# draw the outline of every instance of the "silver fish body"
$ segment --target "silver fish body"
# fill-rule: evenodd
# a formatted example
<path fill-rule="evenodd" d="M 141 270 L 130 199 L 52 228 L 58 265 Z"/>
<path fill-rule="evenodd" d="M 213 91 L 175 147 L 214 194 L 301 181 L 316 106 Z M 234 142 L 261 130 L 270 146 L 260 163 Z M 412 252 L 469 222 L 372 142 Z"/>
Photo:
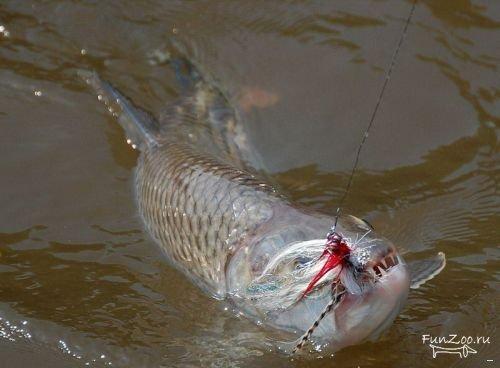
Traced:
<path fill-rule="evenodd" d="M 81 76 L 96 90 L 100 97 L 117 116 L 131 144 L 141 152 L 135 175 L 135 189 L 138 208 L 148 231 L 173 264 L 197 285 L 215 298 L 228 300 L 244 314 L 295 339 L 308 330 L 300 345 L 311 336 L 310 326 L 319 327 L 314 335 L 317 342 L 333 351 L 377 336 L 396 318 L 406 299 L 410 285 L 410 270 L 391 242 L 377 235 L 367 223 L 352 216 L 339 217 L 337 231 L 349 242 L 350 252 L 342 267 L 335 269 L 316 286 L 310 295 L 302 295 L 310 280 L 321 267 L 320 257 L 324 251 L 325 235 L 333 222 L 333 218 L 292 203 L 276 189 L 259 170 L 262 166 L 260 158 L 248 142 L 237 114 L 222 92 L 194 70 L 188 95 L 170 106 L 162 113 L 158 122 L 137 108 L 116 90 L 93 73 L 82 72 Z M 417 274 L 411 274 L 418 286 L 435 276 L 444 266 L 444 255 L 426 263 L 419 263 Z M 345 295 L 327 317 L 324 311 L 334 297 L 331 284 L 341 285 Z"/>
<path fill-rule="evenodd" d="M 171 261 L 196 283 L 214 296 L 222 299 L 226 294 L 226 267 L 232 255 L 267 221 L 273 216 L 273 209 L 280 200 L 269 185 L 265 184 L 253 175 L 206 156 L 198 154 L 191 145 L 182 143 L 164 142 L 158 146 L 144 151 L 141 156 L 136 174 L 136 191 L 138 207 L 150 234 L 163 249 Z"/>

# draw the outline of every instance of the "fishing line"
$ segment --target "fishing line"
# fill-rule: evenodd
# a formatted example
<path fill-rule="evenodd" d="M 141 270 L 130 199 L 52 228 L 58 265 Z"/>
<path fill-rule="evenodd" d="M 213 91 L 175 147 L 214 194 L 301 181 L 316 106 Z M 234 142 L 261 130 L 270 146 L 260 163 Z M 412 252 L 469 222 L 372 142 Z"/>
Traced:
<path fill-rule="evenodd" d="M 350 190 L 355 173 L 357 169 L 362 149 L 369 135 L 369 132 L 373 125 L 384 95 L 387 86 L 390 79 L 401 47 L 406 37 L 409 25 L 416 7 L 417 0 L 414 0 L 406 21 L 398 43 L 394 53 L 393 53 L 389 67 L 387 72 L 374 109 L 366 129 L 365 130 L 356 154 L 355 159 L 347 185 L 336 212 L 335 222 L 331 229 L 331 232 L 335 232 L 336 226 L 341 213 L 343 204 Z"/>
<path fill-rule="evenodd" d="M 352 185 L 353 179 L 357 169 L 362 149 L 368 138 L 370 130 L 373 125 L 384 95 L 386 89 L 390 79 L 400 50 L 406 37 L 410 22 L 415 11 L 417 0 L 413 0 L 411 8 L 407 17 L 397 45 L 393 54 L 380 91 L 374 109 L 357 150 L 354 162 L 349 179 L 336 211 L 335 221 L 327 236 L 329 237 L 335 234 L 336 227 L 340 216 L 345 199 L 346 199 Z M 299 339 L 292 352 L 293 355 L 302 348 L 310 338 L 312 334 L 323 318 L 339 303 L 344 292 L 340 293 L 335 292 L 335 296 L 333 298 L 327 305 L 319 317 L 307 331 Z"/>
<path fill-rule="evenodd" d="M 295 346 L 293 350 L 292 349 L 292 354 L 294 354 L 304 346 L 307 342 L 314 331 L 319 325 L 322 320 L 340 301 L 345 292 L 345 290 L 339 292 L 337 288 L 335 293 L 335 297 L 328 303 L 319 317 L 313 324 L 302 336 L 298 341 L 299 341 Z"/>

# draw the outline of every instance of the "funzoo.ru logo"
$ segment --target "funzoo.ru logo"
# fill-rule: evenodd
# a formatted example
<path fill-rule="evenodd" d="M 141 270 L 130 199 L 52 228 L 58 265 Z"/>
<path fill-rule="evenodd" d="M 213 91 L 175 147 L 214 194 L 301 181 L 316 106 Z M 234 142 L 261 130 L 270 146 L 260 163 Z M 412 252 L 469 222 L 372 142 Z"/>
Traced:
<path fill-rule="evenodd" d="M 425 334 L 422 337 L 422 344 L 428 344 L 432 351 L 433 358 L 436 358 L 437 354 L 441 353 L 448 354 L 456 354 L 460 356 L 460 358 L 465 358 L 470 354 L 475 354 L 478 352 L 469 345 L 490 344 L 490 336 L 460 336 L 456 334 L 450 334 L 447 336 L 441 336 L 437 337 Z M 445 346 L 444 344 L 453 345 L 451 346 Z"/>

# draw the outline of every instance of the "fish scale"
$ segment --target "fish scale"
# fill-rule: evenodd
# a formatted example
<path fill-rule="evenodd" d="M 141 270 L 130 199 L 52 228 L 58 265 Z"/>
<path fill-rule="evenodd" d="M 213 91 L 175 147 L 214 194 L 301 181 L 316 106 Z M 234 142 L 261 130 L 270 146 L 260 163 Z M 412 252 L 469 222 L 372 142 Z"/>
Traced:
<path fill-rule="evenodd" d="M 245 236 L 270 219 L 273 213 L 273 206 L 281 201 L 269 185 L 263 185 L 262 181 L 251 174 L 219 162 L 209 157 L 201 157 L 192 146 L 181 142 L 170 142 L 167 137 L 160 145 L 144 151 L 139 162 L 136 174 L 136 193 L 139 210 L 151 235 L 162 247 L 171 261 L 198 284 L 219 298 L 224 296 L 226 291 L 225 270 L 228 259 L 240 245 Z"/>

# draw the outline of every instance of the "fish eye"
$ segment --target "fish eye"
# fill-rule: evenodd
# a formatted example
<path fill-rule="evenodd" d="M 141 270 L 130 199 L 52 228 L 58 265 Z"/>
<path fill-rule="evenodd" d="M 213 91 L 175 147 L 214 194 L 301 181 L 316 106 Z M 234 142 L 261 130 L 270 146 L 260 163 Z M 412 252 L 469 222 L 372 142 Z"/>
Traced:
<path fill-rule="evenodd" d="M 295 258 L 293 262 L 293 269 L 297 270 L 302 268 L 312 260 L 308 257 L 300 256 L 296 258 Z"/>
<path fill-rule="evenodd" d="M 363 219 L 365 218 L 361 219 L 371 230 L 375 230 L 373 226 L 365 219 Z"/>

